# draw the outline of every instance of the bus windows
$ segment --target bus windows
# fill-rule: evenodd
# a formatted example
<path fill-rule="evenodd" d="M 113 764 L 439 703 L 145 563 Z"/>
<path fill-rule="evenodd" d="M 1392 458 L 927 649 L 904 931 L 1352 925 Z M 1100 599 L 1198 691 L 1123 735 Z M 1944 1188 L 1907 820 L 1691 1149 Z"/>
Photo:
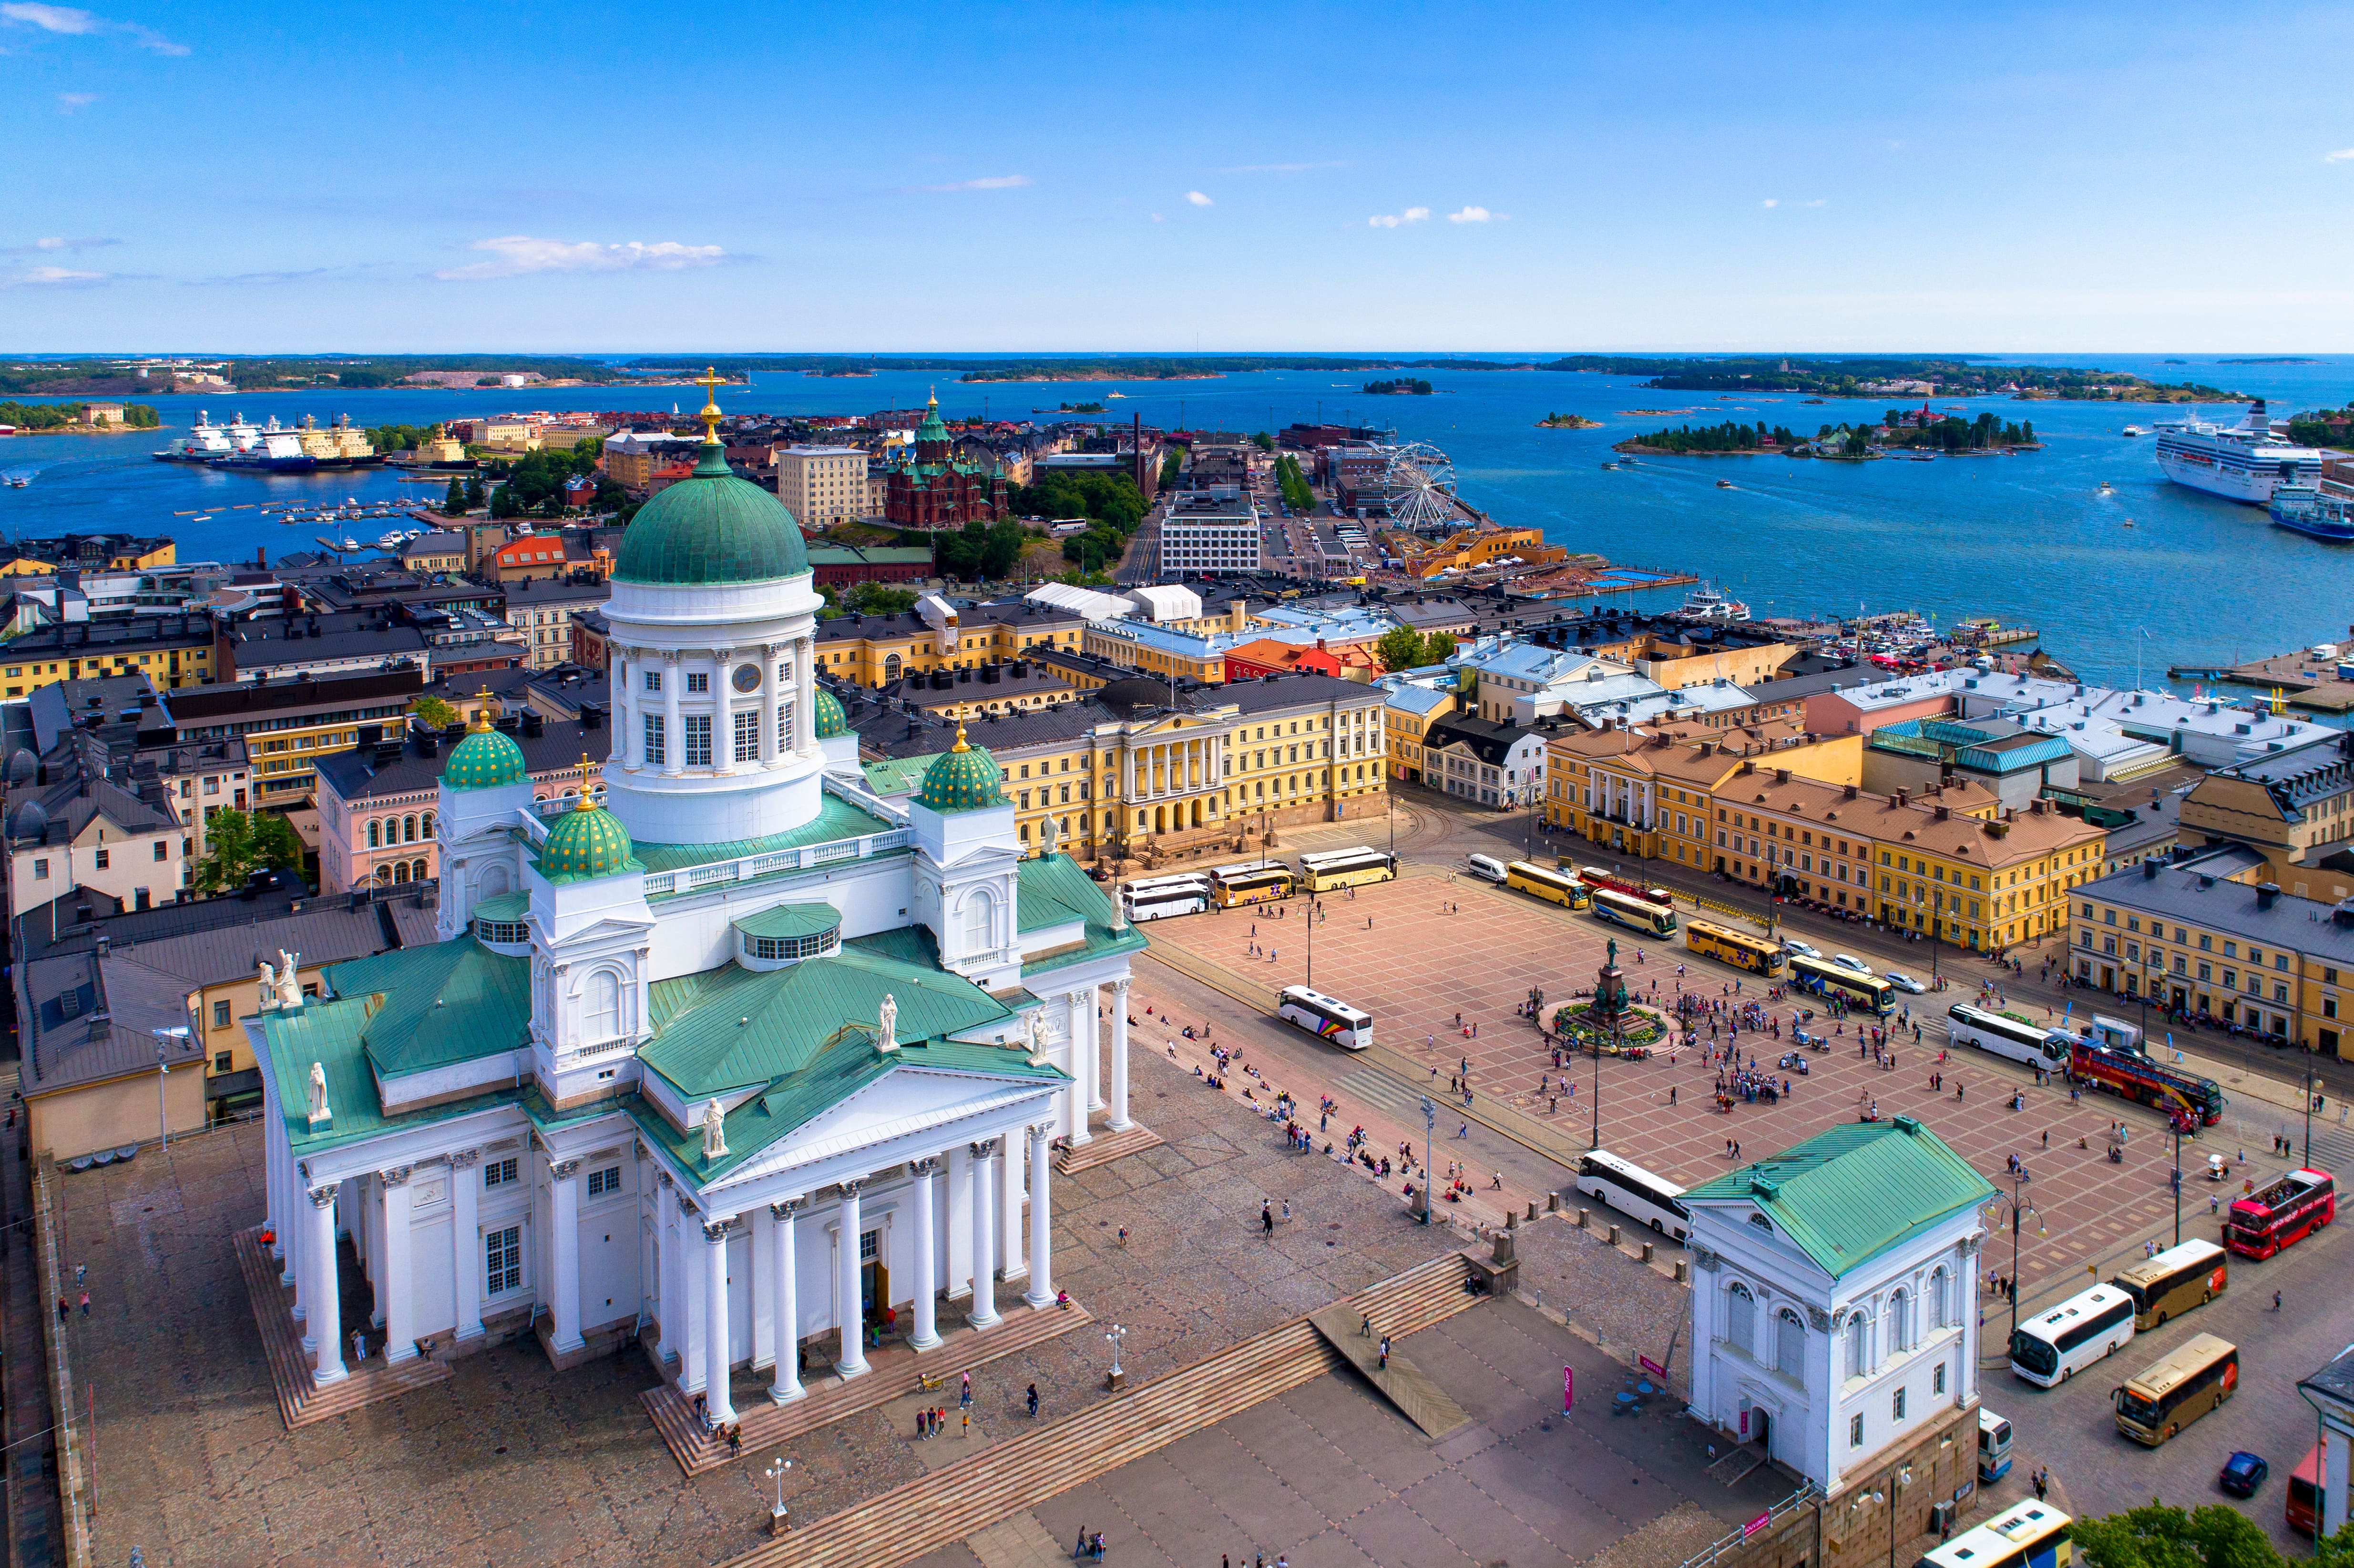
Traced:
<path fill-rule="evenodd" d="M 2226 1288 L 2228 1281 L 2228 1255 L 2215 1244 L 2192 1239 L 2121 1272 L 2109 1283 L 2134 1299 L 2137 1330 L 2147 1331 L 2210 1300 Z"/>
<path fill-rule="evenodd" d="M 1575 910 L 1586 907 L 1591 903 L 1591 894 L 1573 875 L 1527 861 L 1515 861 L 1507 865 L 1505 886 Z"/>
<path fill-rule="evenodd" d="M 2131 1298 L 2113 1286 L 2097 1286 L 2018 1326 L 2010 1342 L 2010 1364 L 2014 1374 L 2044 1387 L 2053 1386 L 2128 1342 L 2134 1335 L 2135 1305 Z"/>
<path fill-rule="evenodd" d="M 1310 892 L 1319 893 L 1394 879 L 1396 873 L 1396 857 L 1364 845 L 1343 851 L 1303 853 L 1300 857 L 1301 878 Z"/>
<path fill-rule="evenodd" d="M 1126 885 L 1119 890 L 1129 920 L 1132 923 L 1206 911 L 1212 901 L 1212 885 L 1208 876 L 1196 874 L 1139 880 Z"/>
<path fill-rule="evenodd" d="M 1645 935 L 1662 938 L 1674 936 L 1678 921 L 1672 907 L 1607 886 L 1597 886 L 1593 889 L 1592 913 L 1599 918 Z"/>
<path fill-rule="evenodd" d="M 2066 1060 L 2067 1047 L 2052 1041 L 2052 1031 L 2014 1015 L 1957 1003 L 1948 1012 L 1948 1044 L 1953 1047 L 1970 1046 L 2005 1058 L 2034 1065 L 2056 1068 Z"/>
<path fill-rule="evenodd" d="M 1577 1190 L 1650 1226 L 1654 1231 L 1684 1240 L 1690 1213 L 1681 1202 L 1682 1188 L 1607 1151 L 1596 1150 L 1581 1156 Z"/>
<path fill-rule="evenodd" d="M 1685 940 L 1688 950 L 1769 979 L 1783 974 L 1787 960 L 1785 952 L 1776 943 L 1708 921 L 1695 918 L 1684 924 Z"/>
<path fill-rule="evenodd" d="M 1869 1009 L 1881 1017 L 1890 1016 L 1895 1010 L 1895 988 L 1881 977 L 1862 975 L 1824 960 L 1792 952 L 1788 959 L 1792 980 L 1801 989 L 1819 994 L 1838 996 L 1850 1004 Z"/>
<path fill-rule="evenodd" d="M 1277 1017 L 1346 1050 L 1364 1050 L 1373 1043 L 1372 1021 L 1368 1014 L 1340 1001 L 1300 985 L 1287 987 L 1279 995 Z"/>
<path fill-rule="evenodd" d="M 1261 860 L 1213 868 L 1210 875 L 1214 895 L 1220 906 L 1227 907 L 1288 898 L 1294 890 L 1295 877 L 1290 868 L 1279 861 Z"/>

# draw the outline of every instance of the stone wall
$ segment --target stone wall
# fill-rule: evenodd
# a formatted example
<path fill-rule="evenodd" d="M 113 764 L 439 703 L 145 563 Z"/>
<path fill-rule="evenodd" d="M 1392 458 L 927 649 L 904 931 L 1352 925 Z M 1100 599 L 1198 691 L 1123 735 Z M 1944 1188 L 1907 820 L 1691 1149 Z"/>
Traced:
<path fill-rule="evenodd" d="M 1730 1546 L 1708 1563 L 1710 1568 L 1854 1568 L 1914 1560 L 1922 1536 L 1935 1540 L 1931 1520 L 1934 1505 L 1959 1499 L 1952 1531 L 1960 1533 L 1977 1509 L 1977 1404 L 1953 1410 L 1850 1475 L 1840 1496 L 1799 1507 L 1746 1542 Z"/>

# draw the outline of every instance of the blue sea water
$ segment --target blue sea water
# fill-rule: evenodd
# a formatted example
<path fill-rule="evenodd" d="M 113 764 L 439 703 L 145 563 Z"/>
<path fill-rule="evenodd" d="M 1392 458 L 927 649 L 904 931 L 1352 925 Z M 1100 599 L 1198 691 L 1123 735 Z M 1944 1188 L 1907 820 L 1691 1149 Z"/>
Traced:
<path fill-rule="evenodd" d="M 2347 636 L 2354 616 L 2354 546 L 2331 546 L 2272 526 L 2264 512 L 2168 484 L 2156 471 L 2150 440 L 2120 434 L 2171 412 L 2160 406 L 1975 398 L 1935 403 L 2032 421 L 2046 450 L 2015 456 L 1837 463 L 1777 458 L 1644 459 L 1633 469 L 1603 471 L 1612 441 L 1670 423 L 1765 420 L 1801 430 L 1879 418 L 1892 399 L 1809 405 L 1796 395 L 1718 396 L 1646 389 L 1637 378 L 1525 370 L 1417 372 L 1437 388 L 1432 397 L 1363 397 L 1364 374 L 1290 370 L 1185 381 L 961 385 L 949 376 L 892 371 L 853 379 L 769 373 L 722 395 L 729 412 L 847 413 L 917 406 L 937 389 L 944 413 L 1021 416 L 1066 401 L 1104 400 L 1109 418 L 1247 431 L 1320 418 L 1385 425 L 1450 453 L 1464 498 L 1503 523 L 1541 526 L 1549 540 L 1631 567 L 1693 571 L 1747 601 L 1758 615 L 1918 609 L 1943 623 L 1983 614 L 2040 629 L 2045 649 L 2092 680 L 2157 685 L 2168 665 L 2222 662 Z M 301 414 L 408 424 L 515 408 L 694 409 L 699 388 L 292 392 L 156 398 L 166 429 L 114 436 L 17 438 L 0 443 L 0 472 L 34 471 L 28 488 L 0 488 L 0 533 L 11 537 L 105 529 L 177 535 L 183 561 L 310 548 L 313 533 L 227 508 L 264 500 L 433 500 L 439 486 L 403 485 L 393 470 L 270 478 L 154 462 L 147 455 L 193 421 L 197 408 L 292 423 Z M 2042 355 L 2035 362 L 2088 364 L 2267 397 L 2275 412 L 2346 404 L 2354 395 L 2354 356 L 2293 364 L 2225 365 L 2213 355 Z M 1601 420 L 1595 431 L 1541 430 L 1535 423 L 1553 410 Z M 1643 609 L 1673 604 L 1682 589 L 1611 597 Z M 1674 417 L 1628 413 L 1638 408 L 1691 409 Z"/>

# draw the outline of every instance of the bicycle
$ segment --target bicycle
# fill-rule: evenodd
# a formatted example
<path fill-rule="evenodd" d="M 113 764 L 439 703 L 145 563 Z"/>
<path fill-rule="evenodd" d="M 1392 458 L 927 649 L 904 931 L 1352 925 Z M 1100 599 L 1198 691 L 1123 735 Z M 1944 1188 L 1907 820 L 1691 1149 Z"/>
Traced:
<path fill-rule="evenodd" d="M 919 1384 L 922 1392 L 937 1392 L 945 1386 L 946 1379 L 945 1374 L 927 1376 L 919 1376 Z"/>

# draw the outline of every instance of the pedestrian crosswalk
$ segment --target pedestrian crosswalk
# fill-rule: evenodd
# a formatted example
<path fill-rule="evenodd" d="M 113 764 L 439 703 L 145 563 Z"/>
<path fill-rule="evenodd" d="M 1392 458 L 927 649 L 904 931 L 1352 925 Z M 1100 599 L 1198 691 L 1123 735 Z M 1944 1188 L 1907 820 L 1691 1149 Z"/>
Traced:
<path fill-rule="evenodd" d="M 1344 1094 L 1353 1095 L 1372 1105 L 1394 1113 L 1413 1112 L 1418 1106 L 1420 1097 L 1394 1079 L 1369 1068 L 1355 1071 L 1339 1079 L 1336 1086 Z"/>
<path fill-rule="evenodd" d="M 2317 1125 L 2311 1137 L 2311 1162 L 2319 1169 L 2336 1173 L 2354 1171 L 2354 1135 L 2335 1128 L 2326 1129 Z"/>

